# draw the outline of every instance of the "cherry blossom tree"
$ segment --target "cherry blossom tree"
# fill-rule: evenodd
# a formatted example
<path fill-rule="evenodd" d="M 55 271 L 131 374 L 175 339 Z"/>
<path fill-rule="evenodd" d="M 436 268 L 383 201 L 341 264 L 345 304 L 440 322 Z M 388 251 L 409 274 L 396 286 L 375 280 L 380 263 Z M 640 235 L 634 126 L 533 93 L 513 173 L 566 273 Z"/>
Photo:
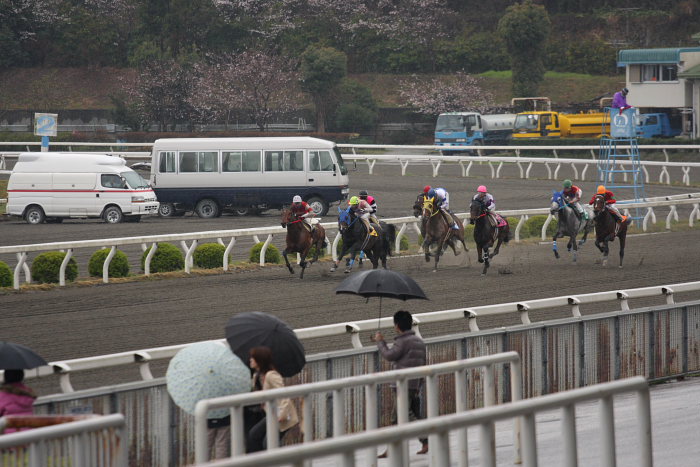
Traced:
<path fill-rule="evenodd" d="M 493 97 L 491 93 L 483 89 L 478 78 L 463 72 L 457 72 L 451 79 L 437 78 L 425 78 L 414 75 L 410 78 L 402 81 L 399 86 L 399 93 L 406 103 L 405 105 L 416 108 L 420 113 L 435 115 L 446 112 L 457 111 L 470 111 L 483 112 L 493 104 Z"/>

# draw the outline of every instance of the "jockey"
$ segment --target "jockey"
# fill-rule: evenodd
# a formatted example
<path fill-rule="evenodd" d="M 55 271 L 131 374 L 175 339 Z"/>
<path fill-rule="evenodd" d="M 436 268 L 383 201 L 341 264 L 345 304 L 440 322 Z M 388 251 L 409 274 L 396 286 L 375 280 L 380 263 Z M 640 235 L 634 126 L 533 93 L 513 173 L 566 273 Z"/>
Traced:
<path fill-rule="evenodd" d="M 302 199 L 300 195 L 295 195 L 292 200 L 291 211 L 296 217 L 302 219 L 304 224 L 309 231 L 313 230 L 314 226 L 309 220 L 309 218 L 313 218 L 315 215 L 312 208 L 305 202 Z"/>
<path fill-rule="evenodd" d="M 371 209 L 370 218 L 371 222 L 372 222 L 379 226 L 378 216 L 376 216 L 377 210 L 376 200 L 371 196 L 369 196 L 367 190 L 361 190 L 358 195 L 359 199 L 366 201 L 369 205 Z"/>
<path fill-rule="evenodd" d="M 360 199 L 356 196 L 352 196 L 349 201 L 349 205 L 354 214 L 361 220 L 367 230 L 369 236 L 370 235 L 376 236 L 378 235 L 374 228 L 370 224 L 370 220 L 369 220 L 372 209 L 368 202 Z"/>
<path fill-rule="evenodd" d="M 591 206 L 595 201 L 596 195 L 603 195 L 605 200 L 605 205 L 607 209 L 611 212 L 616 219 L 618 224 L 627 220 L 627 216 L 622 215 L 614 204 L 617 203 L 612 192 L 607 190 L 604 185 L 600 185 L 597 189 L 597 194 L 592 197 L 589 203 Z"/>
<path fill-rule="evenodd" d="M 450 225 L 452 229 L 459 230 L 459 226 L 456 221 L 451 210 L 449 208 L 449 193 L 443 188 L 432 188 L 424 195 L 428 198 L 435 198 L 435 204 L 442 212 L 446 221 Z"/>
<path fill-rule="evenodd" d="M 572 180 L 566 179 L 563 183 L 564 188 L 563 193 L 565 201 L 573 208 L 580 220 L 584 214 L 584 210 L 580 203 L 580 200 L 582 196 L 582 189 L 572 184 Z"/>
<path fill-rule="evenodd" d="M 495 207 L 495 202 L 494 198 L 488 191 L 486 186 L 480 185 L 477 189 L 477 194 L 473 198 L 473 200 L 478 200 L 482 202 L 484 206 L 484 209 L 488 215 L 491 222 L 496 227 L 501 220 L 496 218 Z"/>
<path fill-rule="evenodd" d="M 424 195 L 428 195 L 426 194 L 433 188 L 429 185 L 426 185 L 423 189 L 423 191 Z"/>

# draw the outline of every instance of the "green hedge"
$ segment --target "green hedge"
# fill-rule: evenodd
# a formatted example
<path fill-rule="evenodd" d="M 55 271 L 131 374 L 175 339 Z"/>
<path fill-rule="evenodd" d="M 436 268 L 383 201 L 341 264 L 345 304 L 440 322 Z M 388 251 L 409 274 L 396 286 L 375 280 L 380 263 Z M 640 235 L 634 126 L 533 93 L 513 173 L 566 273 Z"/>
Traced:
<path fill-rule="evenodd" d="M 9 266 L 5 263 L 0 260 L 0 287 L 9 287 L 13 286 L 13 273 Z"/>
<path fill-rule="evenodd" d="M 541 233 L 542 227 L 548 216 L 546 215 L 537 215 L 529 218 L 525 223 L 521 231 L 521 237 L 530 237 L 541 238 Z M 552 237 L 557 230 L 558 223 L 555 217 L 550 223 L 547 229 L 547 237 Z"/>
<path fill-rule="evenodd" d="M 65 257 L 66 253 L 60 252 L 46 252 L 37 256 L 34 260 L 31 267 L 31 274 L 32 280 L 41 283 L 59 283 L 59 277 L 60 267 Z M 78 275 L 78 268 L 75 261 L 72 257 L 67 264 L 64 278 L 68 281 L 74 281 Z"/>
<path fill-rule="evenodd" d="M 129 273 L 129 265 L 127 256 L 121 251 L 117 250 L 109 265 L 108 277 L 127 277 Z M 105 261 L 110 251 L 109 247 L 95 252 L 90 259 L 88 266 L 88 271 L 91 277 L 102 277 L 104 261 Z"/>
<path fill-rule="evenodd" d="M 159 243 L 150 264 L 150 272 L 153 273 L 177 271 L 184 269 L 184 256 L 180 249 L 173 245 L 168 243 Z M 141 268 L 144 269 L 145 265 L 145 260 L 151 248 L 149 246 L 143 254 L 141 260 Z"/>
<path fill-rule="evenodd" d="M 268 263 L 278 264 L 281 263 L 282 259 L 280 252 L 274 245 L 270 244 L 267 249 L 265 257 L 265 262 Z M 251 247 L 249 259 L 251 263 L 259 264 L 260 260 L 260 252 L 264 243 L 265 242 L 261 242 Z"/>
<path fill-rule="evenodd" d="M 223 259 L 226 247 L 217 243 L 207 243 L 197 246 L 193 255 L 194 264 L 198 267 L 208 269 L 223 267 Z M 229 261 L 230 263 L 230 256 Z"/>
<path fill-rule="evenodd" d="M 409 241 L 407 237 L 403 234 L 400 238 L 400 251 L 408 251 L 410 247 Z M 392 241 L 392 251 L 395 246 Z"/>

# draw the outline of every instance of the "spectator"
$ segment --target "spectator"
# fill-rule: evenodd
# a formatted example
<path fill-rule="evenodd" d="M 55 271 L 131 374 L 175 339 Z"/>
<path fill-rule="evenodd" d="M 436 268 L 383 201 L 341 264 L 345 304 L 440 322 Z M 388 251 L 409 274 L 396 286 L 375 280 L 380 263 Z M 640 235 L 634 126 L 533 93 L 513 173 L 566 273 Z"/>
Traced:
<path fill-rule="evenodd" d="M 208 435 L 208 448 L 210 456 L 210 459 L 221 459 L 230 457 L 230 450 L 229 446 L 230 434 L 230 416 L 225 416 L 227 417 L 212 419 L 207 419 Z"/>
<path fill-rule="evenodd" d="M 272 362 L 272 353 L 270 347 L 255 347 L 250 350 L 250 367 L 254 370 L 253 381 L 253 390 L 255 390 L 256 383 L 260 383 L 262 390 L 266 390 L 280 388 L 284 387 L 284 382 L 282 376 L 275 368 Z M 294 405 L 289 398 L 278 400 L 278 410 L 277 414 L 280 431 L 278 435 L 281 443 L 284 436 L 290 429 L 299 424 L 299 419 Z M 254 425 L 248 433 L 248 437 L 246 445 L 247 453 L 261 451 L 267 449 L 266 418 L 262 418 L 259 422 Z"/>
<path fill-rule="evenodd" d="M 23 384 L 24 376 L 24 371 L 21 369 L 6 369 L 4 372 L 4 383 L 0 387 L 0 417 L 12 415 L 32 415 L 34 402 L 37 396 L 32 389 Z M 4 433 L 8 433 L 16 431 L 8 428 Z"/>
<path fill-rule="evenodd" d="M 384 339 L 383 335 L 379 332 L 375 334 L 374 339 L 381 354 L 386 360 L 391 361 L 393 369 L 401 369 L 426 365 L 426 347 L 423 341 L 412 329 L 412 315 L 407 311 L 398 311 L 393 316 L 394 324 L 397 335 L 394 339 L 394 344 L 390 349 Z M 423 383 L 422 379 L 414 379 L 409 381 L 409 420 L 415 420 L 424 418 L 421 408 L 421 392 Z M 428 438 L 418 438 L 423 447 L 416 454 L 426 454 L 428 450 Z M 392 412 L 392 422 L 394 425 L 397 421 L 396 401 Z M 385 452 L 378 457 L 385 458 L 389 453 Z"/>

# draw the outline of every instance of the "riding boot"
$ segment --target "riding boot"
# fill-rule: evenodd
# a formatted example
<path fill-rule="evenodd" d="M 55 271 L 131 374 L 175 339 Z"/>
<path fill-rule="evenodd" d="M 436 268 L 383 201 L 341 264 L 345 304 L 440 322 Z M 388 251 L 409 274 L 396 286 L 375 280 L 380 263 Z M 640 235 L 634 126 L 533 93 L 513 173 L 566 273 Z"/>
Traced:
<path fill-rule="evenodd" d="M 451 210 L 448 210 L 449 215 L 450 214 L 452 222 L 452 229 L 457 230 L 459 230 L 459 220 Z"/>
<path fill-rule="evenodd" d="M 376 236 L 377 234 L 375 230 L 372 227 L 369 220 L 364 218 L 360 218 L 366 228 L 368 237 L 373 235 Z"/>
<path fill-rule="evenodd" d="M 381 233 L 381 227 L 377 217 L 373 215 L 370 216 L 370 221 L 376 225 L 377 226 L 377 230 Z"/>

